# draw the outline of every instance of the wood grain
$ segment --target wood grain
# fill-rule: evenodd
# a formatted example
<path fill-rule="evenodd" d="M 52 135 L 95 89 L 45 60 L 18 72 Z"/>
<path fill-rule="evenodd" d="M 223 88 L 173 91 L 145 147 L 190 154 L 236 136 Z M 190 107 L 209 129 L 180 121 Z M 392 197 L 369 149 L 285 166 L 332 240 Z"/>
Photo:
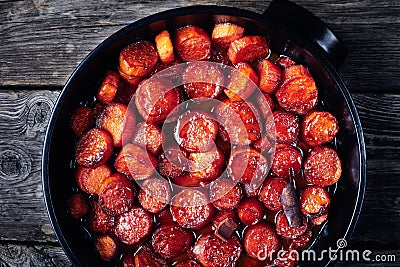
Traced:
<path fill-rule="evenodd" d="M 0 267 L 11 266 L 17 266 L 26 267 L 35 266 L 58 267 L 71 266 L 71 264 L 61 248 L 56 244 L 49 244 L 43 245 L 39 244 L 33 245 L 26 245 L 17 243 L 11 244 L 0 244 Z"/>
<path fill-rule="evenodd" d="M 1 138 L 0 145 L 0 240 L 52 241 L 56 241 L 48 219 L 44 202 L 41 181 L 41 160 L 44 137 L 49 118 L 59 92 L 45 91 L 0 91 L 0 134 Z"/>
<path fill-rule="evenodd" d="M 193 2 L 184 0 L 150 1 L 78 1 L 73 3 L 59 0 L 35 0 L 31 1 L 0 1 L 0 8 L 0 76 L 0 86 L 15 86 L 19 85 L 34 86 L 62 86 L 79 62 L 102 41 L 113 33 L 130 23 L 151 14 L 173 8 L 197 4 L 214 4 L 238 7 L 260 13 L 266 9 L 270 1 L 246 0 L 248 1 L 204 0 Z M 308 9 L 328 23 L 338 34 L 348 46 L 350 54 L 346 63 L 341 72 L 351 91 L 356 92 L 400 92 L 400 88 L 396 82 L 400 74 L 398 63 L 400 59 L 400 16 L 400 2 L 388 0 L 379 1 L 375 0 L 352 1 L 346 0 L 333 1 L 329 0 L 312 1 L 306 0 L 293 0 Z"/>

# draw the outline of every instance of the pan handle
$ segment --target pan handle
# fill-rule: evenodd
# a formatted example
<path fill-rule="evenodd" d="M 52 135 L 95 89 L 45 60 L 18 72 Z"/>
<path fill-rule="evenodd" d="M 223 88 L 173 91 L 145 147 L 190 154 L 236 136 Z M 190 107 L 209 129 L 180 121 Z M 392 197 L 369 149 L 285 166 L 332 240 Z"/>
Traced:
<path fill-rule="evenodd" d="M 336 69 L 340 68 L 344 62 L 347 56 L 347 48 L 338 36 L 321 20 L 304 8 L 288 0 L 273 0 L 266 11 L 263 14 L 281 23 L 295 32 L 300 34 L 319 48 L 325 55 Z"/>

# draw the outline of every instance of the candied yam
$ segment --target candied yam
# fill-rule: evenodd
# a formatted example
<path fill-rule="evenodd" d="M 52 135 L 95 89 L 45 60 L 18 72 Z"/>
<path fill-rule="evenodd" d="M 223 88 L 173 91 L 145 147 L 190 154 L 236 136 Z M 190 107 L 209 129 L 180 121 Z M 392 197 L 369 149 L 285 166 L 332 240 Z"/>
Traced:
<path fill-rule="evenodd" d="M 92 129 L 83 135 L 78 141 L 75 151 L 76 160 L 79 165 L 90 168 L 95 168 L 106 163 L 111 156 L 114 150 L 113 145 L 113 141 L 111 135 L 107 131 L 95 128 L 96 129 Z"/>
<path fill-rule="evenodd" d="M 78 192 L 71 195 L 68 199 L 68 205 L 69 211 L 71 215 L 74 219 L 79 219 L 86 215 L 88 213 L 89 209 L 89 205 L 88 201 L 86 197 L 83 193 Z"/>
<path fill-rule="evenodd" d="M 97 100 L 103 103 L 110 103 L 114 98 L 117 92 L 119 86 L 120 78 L 118 72 L 112 70 L 108 70 L 105 75 L 103 79 L 102 83 L 98 91 L 97 90 L 96 98 Z"/>
<path fill-rule="evenodd" d="M 305 114 L 316 106 L 318 101 L 318 90 L 314 81 L 312 77 L 308 76 L 303 76 L 290 79 L 283 83 L 283 84 L 275 93 L 276 98 L 279 105 L 286 110 L 301 115 Z"/>
<path fill-rule="evenodd" d="M 158 54 L 162 63 L 167 64 L 171 63 L 175 60 L 174 55 L 174 50 L 170 36 L 169 31 L 165 30 L 161 32 L 155 37 L 155 41 Z"/>
<path fill-rule="evenodd" d="M 198 26 L 191 25 L 179 29 L 176 31 L 174 41 L 174 47 L 177 53 L 183 61 L 197 61 L 206 59 L 210 56 L 211 48 L 211 40 L 207 32 Z"/>
<path fill-rule="evenodd" d="M 114 166 L 118 172 L 122 173 L 126 175 L 134 180 L 144 180 L 150 178 L 154 171 L 157 164 L 157 159 L 153 155 L 149 153 L 143 148 L 135 144 L 128 144 L 122 148 L 115 159 Z"/>
<path fill-rule="evenodd" d="M 258 77 L 256 72 L 252 69 L 250 65 L 244 62 L 240 62 L 235 65 L 236 71 L 231 72 L 230 79 L 228 86 L 224 89 L 224 93 L 231 99 L 235 101 L 238 101 L 246 99 L 256 90 L 258 83 Z"/>
<path fill-rule="evenodd" d="M 341 176 L 342 172 L 341 162 L 339 157 L 336 151 L 329 147 L 325 146 L 321 146 L 313 149 L 306 159 L 303 164 L 304 168 L 304 176 L 307 182 L 316 185 L 323 187 L 329 186 L 334 184 L 338 181 Z"/>
<path fill-rule="evenodd" d="M 89 194 L 96 194 L 96 195 L 100 194 L 100 188 L 104 181 L 110 176 L 111 176 L 112 172 L 111 168 L 107 165 L 102 165 L 95 168 L 89 168 L 78 166 L 75 173 L 75 177 L 79 188 L 83 191 Z"/>
<path fill-rule="evenodd" d="M 109 235 L 103 235 L 96 238 L 94 243 L 96 249 L 99 254 L 101 259 L 105 261 L 110 261 L 113 259 L 117 252 L 118 246 L 118 244 L 114 238 Z"/>
<path fill-rule="evenodd" d="M 214 26 L 212 33 L 212 41 L 217 45 L 223 48 L 228 49 L 231 43 L 236 40 L 242 37 L 244 33 L 244 28 L 238 25 L 228 22 L 224 23 L 219 23 Z"/>
<path fill-rule="evenodd" d="M 265 37 L 259 36 L 245 36 L 232 42 L 228 50 L 228 56 L 230 60 L 234 65 L 240 62 L 250 62 L 264 58 L 269 54 L 269 45 Z"/>
<path fill-rule="evenodd" d="M 158 55 L 156 49 L 152 43 L 148 41 L 139 41 L 129 45 L 122 49 L 120 53 L 119 60 L 119 68 L 121 72 L 131 77 L 144 76 L 151 73 L 155 66 L 158 60 Z"/>
<path fill-rule="evenodd" d="M 277 90 L 281 82 L 282 74 L 282 72 L 280 68 L 273 63 L 266 59 L 263 59 L 256 64 L 256 69 L 260 80 L 259 85 L 260 90 L 264 93 L 272 94 L 273 93 Z"/>
<path fill-rule="evenodd" d="M 90 107 L 79 106 L 73 113 L 71 117 L 71 123 L 70 125 L 72 129 L 77 136 L 81 136 L 89 130 L 93 125 L 94 120 L 95 116 L 93 111 Z"/>

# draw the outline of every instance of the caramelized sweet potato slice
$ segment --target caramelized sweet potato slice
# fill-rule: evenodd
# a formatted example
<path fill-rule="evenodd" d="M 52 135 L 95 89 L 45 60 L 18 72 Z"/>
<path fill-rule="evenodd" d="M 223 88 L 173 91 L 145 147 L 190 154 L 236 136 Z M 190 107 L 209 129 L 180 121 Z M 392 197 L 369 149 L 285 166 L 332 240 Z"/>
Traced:
<path fill-rule="evenodd" d="M 113 259 L 117 252 L 118 248 L 118 244 L 116 240 L 112 237 L 109 235 L 101 235 L 94 240 L 95 247 L 100 256 L 100 258 L 104 261 L 110 261 Z"/>
<path fill-rule="evenodd" d="M 76 160 L 79 165 L 90 168 L 95 168 L 106 163 L 111 156 L 113 152 L 113 141 L 111 135 L 107 131 L 95 128 L 94 128 L 82 136 L 78 141 L 75 151 Z"/>
<path fill-rule="evenodd" d="M 256 67 L 257 73 L 260 79 L 259 86 L 260 90 L 265 93 L 271 94 L 274 93 L 279 86 L 281 82 L 282 74 L 282 72 L 280 68 L 270 61 L 266 59 L 264 59 L 259 61 L 256 65 Z"/>
<path fill-rule="evenodd" d="M 228 22 L 224 22 L 226 23 L 219 23 L 214 26 L 212 33 L 212 41 L 217 45 L 225 49 L 228 49 L 231 43 L 236 40 L 242 37 L 244 33 L 244 28 L 238 25 Z"/>
<path fill-rule="evenodd" d="M 152 43 L 148 41 L 138 41 L 127 46 L 120 52 L 119 61 L 119 68 L 120 72 L 132 77 L 145 76 L 151 73 L 155 66 L 158 60 L 158 55 L 156 49 Z"/>
<path fill-rule="evenodd" d="M 174 50 L 170 36 L 169 31 L 165 30 L 161 32 L 155 37 L 155 41 L 158 54 L 162 63 L 167 64 L 171 63 L 175 60 L 174 55 Z"/>
<path fill-rule="evenodd" d="M 210 56 L 211 48 L 211 41 L 210 37 L 207 32 L 198 26 L 191 25 L 179 29 L 176 31 L 174 41 L 174 47 L 177 53 L 183 61 L 197 61 L 206 59 Z"/>
<path fill-rule="evenodd" d="M 230 60 L 234 65 L 240 62 L 250 62 L 258 60 L 266 57 L 269 53 L 269 45 L 265 37 L 259 36 L 245 36 L 232 42 L 228 50 L 228 56 Z"/>
<path fill-rule="evenodd" d="M 83 191 L 89 194 L 96 194 L 96 195 L 100 194 L 100 188 L 104 181 L 110 176 L 111 176 L 112 172 L 111 168 L 107 165 L 102 165 L 95 168 L 89 168 L 78 166 L 75 173 L 76 180 L 79 188 Z"/>
<path fill-rule="evenodd" d="M 235 101 L 245 100 L 253 93 L 256 88 L 258 84 L 258 77 L 256 72 L 252 69 L 250 65 L 244 62 L 240 62 L 234 66 L 237 71 L 231 72 L 230 79 L 228 86 L 224 89 L 224 93 L 231 99 Z"/>
<path fill-rule="evenodd" d="M 81 218 L 88 213 L 89 209 L 89 205 L 88 201 L 86 197 L 83 193 L 78 192 L 71 195 L 68 200 L 68 205 L 69 211 L 71 215 L 74 219 L 79 219 Z"/>
<path fill-rule="evenodd" d="M 112 70 L 108 70 L 105 75 L 103 79 L 102 83 L 96 95 L 96 99 L 101 102 L 104 103 L 110 103 L 114 98 L 117 92 L 119 86 L 120 78 L 118 72 Z"/>
<path fill-rule="evenodd" d="M 74 132 L 78 137 L 83 135 L 85 133 L 92 127 L 94 120 L 95 115 L 92 109 L 88 107 L 83 106 L 79 106 L 73 113 L 71 117 L 71 127 Z"/>

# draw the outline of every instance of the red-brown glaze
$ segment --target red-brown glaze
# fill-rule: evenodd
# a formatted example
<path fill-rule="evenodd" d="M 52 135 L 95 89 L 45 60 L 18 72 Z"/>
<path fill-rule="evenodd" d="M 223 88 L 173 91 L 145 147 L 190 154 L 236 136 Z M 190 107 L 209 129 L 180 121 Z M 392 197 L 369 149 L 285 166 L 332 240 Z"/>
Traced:
<path fill-rule="evenodd" d="M 90 130 L 81 137 L 78 141 L 75 151 L 76 160 L 79 165 L 90 168 L 95 168 L 106 163 L 112 154 L 113 152 L 113 141 L 111 135 L 107 131 L 95 128 Z"/>
<path fill-rule="evenodd" d="M 289 144 L 297 140 L 299 133 L 300 129 L 299 124 L 299 117 L 296 115 L 292 113 L 281 110 L 278 110 L 273 112 L 274 121 L 275 125 L 275 134 L 276 142 L 279 143 L 285 143 Z"/>
<path fill-rule="evenodd" d="M 277 259 L 276 258 L 275 262 L 278 267 L 294 267 L 298 266 L 298 262 L 297 261 L 298 255 L 300 255 L 297 251 L 293 250 L 287 250 L 283 252 L 285 253 L 281 253 Z"/>
<path fill-rule="evenodd" d="M 294 176 L 300 172 L 302 160 L 302 153 L 296 148 L 288 145 L 283 147 L 277 148 L 275 152 L 274 157 L 272 164 L 271 169 L 278 177 L 286 178 L 290 177 L 289 169 L 292 168 L 294 172 Z"/>
<path fill-rule="evenodd" d="M 219 23 L 214 26 L 212 33 L 212 40 L 214 44 L 225 49 L 228 49 L 231 43 L 236 40 L 242 37 L 244 33 L 244 28 L 238 25 L 231 23 L 227 22 L 225 23 Z"/>
<path fill-rule="evenodd" d="M 221 47 L 216 45 L 212 45 L 211 52 L 210 56 L 209 61 L 219 63 L 226 65 L 229 65 L 230 62 L 228 57 L 226 49 L 222 48 Z"/>
<path fill-rule="evenodd" d="M 138 85 L 144 78 L 144 76 L 130 76 L 121 71 L 121 69 L 119 69 L 119 74 L 123 81 L 124 81 L 126 85 L 130 85 L 131 87 L 136 89 Z M 122 91 L 129 91 L 127 86 L 120 86 L 114 99 L 114 102 L 119 102 L 121 99 L 121 93 L 124 95 L 129 95 Z M 123 103 L 126 104 L 128 103 Z"/>
<path fill-rule="evenodd" d="M 266 207 L 268 209 L 271 211 L 276 212 L 282 209 L 282 205 L 280 201 L 280 197 L 284 188 L 288 183 L 289 182 L 285 179 L 279 178 L 268 178 L 264 183 L 261 189 L 259 194 L 259 198 L 263 203 Z"/>
<path fill-rule="evenodd" d="M 264 208 L 257 198 L 253 197 L 249 197 L 251 198 L 246 198 L 242 200 L 239 204 L 238 209 L 237 207 L 238 216 L 241 222 L 246 225 L 252 225 L 256 224 L 261 221 L 261 220 L 264 215 Z"/>
<path fill-rule="evenodd" d="M 275 103 L 272 99 L 269 94 L 264 93 L 263 96 L 264 96 L 263 98 L 260 94 L 257 98 L 257 103 L 259 110 L 260 113 L 264 119 L 266 119 L 270 118 L 271 115 L 273 110 L 275 109 Z"/>
<path fill-rule="evenodd" d="M 145 76 L 151 72 L 155 66 L 158 60 L 158 55 L 156 49 L 152 43 L 148 41 L 138 41 L 127 46 L 120 52 L 119 61 L 119 68 L 121 72 L 129 76 Z"/>
<path fill-rule="evenodd" d="M 228 56 L 230 60 L 234 65 L 240 62 L 250 62 L 264 58 L 269 54 L 269 45 L 265 37 L 259 36 L 252 36 L 248 35 L 250 36 L 245 36 L 232 42 L 229 47 L 228 52 Z"/>
<path fill-rule="evenodd" d="M 174 265 L 174 267 L 203 267 L 195 261 L 193 260 L 187 260 L 185 261 L 177 263 L 179 264 Z"/>
<path fill-rule="evenodd" d="M 148 151 L 154 155 L 158 155 L 160 153 L 162 145 L 162 132 L 160 128 L 160 127 L 155 124 L 143 122 L 142 122 L 138 124 L 137 124 L 134 131 L 132 135 L 132 143 L 134 143 L 142 146 L 146 148 L 147 150 Z"/>
<path fill-rule="evenodd" d="M 114 147 L 118 147 L 122 146 L 123 141 L 126 142 L 130 140 L 124 140 L 123 139 L 129 139 L 134 130 L 136 122 L 136 118 L 134 114 L 128 110 L 128 107 L 122 104 L 118 103 L 110 103 L 103 111 L 100 115 L 98 121 L 98 128 L 108 131 L 112 135 Z"/>
<path fill-rule="evenodd" d="M 253 143 L 252 146 L 258 151 L 262 154 L 271 153 L 273 150 L 274 146 L 273 137 L 268 136 L 268 135 L 265 134 L 262 136 Z"/>
<path fill-rule="evenodd" d="M 192 250 L 194 255 L 196 259 L 202 266 L 207 267 L 216 267 L 235 266 L 238 260 L 242 253 L 242 248 L 241 244 L 239 240 L 236 236 L 233 236 L 225 242 L 224 242 L 214 234 L 205 234 L 200 236 Z"/>
<path fill-rule="evenodd" d="M 169 225 L 163 225 L 157 228 L 154 232 L 152 238 L 152 245 L 155 251 L 159 254 L 164 258 L 170 258 L 178 256 L 185 252 L 193 245 L 194 241 L 194 236 L 192 231 L 185 229 L 175 224 L 171 224 Z"/>
<path fill-rule="evenodd" d="M 71 215 L 74 219 L 79 219 L 86 215 L 88 213 L 89 209 L 89 204 L 85 194 L 79 192 L 77 193 L 73 193 L 68 199 L 68 205 L 69 211 Z"/>
<path fill-rule="evenodd" d="M 112 102 L 117 92 L 119 85 L 120 80 L 120 76 L 117 71 L 112 70 L 108 70 L 105 75 L 104 77 L 101 85 L 97 92 L 96 97 L 97 100 L 103 103 L 108 103 Z"/>
<path fill-rule="evenodd" d="M 290 227 L 288 223 L 288 221 L 284 212 L 282 211 L 277 215 L 276 220 L 276 228 L 277 234 L 283 237 L 284 238 L 294 239 L 302 235 L 306 232 L 308 226 L 307 224 L 307 220 L 303 218 L 303 223 L 301 226 L 297 227 Z"/>
<path fill-rule="evenodd" d="M 128 211 L 132 207 L 136 191 L 133 185 L 129 179 L 124 175 L 119 173 L 115 173 L 104 181 L 101 187 L 99 197 L 99 202 L 101 207 L 104 212 L 112 216 L 116 216 Z"/>
<path fill-rule="evenodd" d="M 103 183 L 112 173 L 111 168 L 107 165 L 102 165 L 95 168 L 89 168 L 78 166 L 75 173 L 75 177 L 79 188 L 83 191 L 89 194 L 96 194 L 96 195 L 100 194 L 100 188 Z"/>
<path fill-rule="evenodd" d="M 175 59 L 174 54 L 174 50 L 170 36 L 169 31 L 165 30 L 161 32 L 155 37 L 155 42 L 158 54 L 162 63 L 167 64 L 172 63 Z"/>
<path fill-rule="evenodd" d="M 249 183 L 251 184 L 244 184 L 243 186 L 245 194 L 248 197 L 254 197 L 259 195 L 259 191 L 260 191 L 262 186 L 259 184 Z"/>
<path fill-rule="evenodd" d="M 275 64 L 279 66 L 284 69 L 285 69 L 291 66 L 296 64 L 296 62 L 295 62 L 291 59 L 290 58 L 285 56 L 282 56 L 278 58 L 275 62 Z"/>
<path fill-rule="evenodd" d="M 88 107 L 80 106 L 74 111 L 71 117 L 71 122 L 70 126 L 74 132 L 78 137 L 83 135 L 85 133 L 92 127 L 94 120 L 95 117 L 92 109 Z"/>
<path fill-rule="evenodd" d="M 296 250 L 306 245 L 311 239 L 312 235 L 312 231 L 311 229 L 307 229 L 307 230 L 305 233 L 298 237 L 294 239 L 290 240 L 289 248 L 291 249 L 295 249 Z"/>
<path fill-rule="evenodd" d="M 247 145 L 261 137 L 260 136 L 261 130 L 260 120 L 260 116 L 257 111 L 257 110 L 250 102 L 238 101 L 234 101 L 227 99 L 220 104 L 217 109 L 217 118 L 220 125 L 224 128 L 229 139 L 231 143 L 239 145 Z"/>
<path fill-rule="evenodd" d="M 312 109 L 317 105 L 318 99 L 318 90 L 314 81 L 312 77 L 308 76 L 303 76 L 290 79 L 283 83 L 283 84 L 275 93 L 276 98 L 279 105 L 286 110 L 301 115 L 306 113 Z"/>
<path fill-rule="evenodd" d="M 155 217 L 156 221 L 156 223 L 162 225 L 169 224 L 173 224 L 174 222 L 173 216 L 172 215 L 169 206 L 167 206 L 167 207 L 158 213 L 157 213 Z"/>
<path fill-rule="evenodd" d="M 144 80 L 139 84 L 135 96 L 135 104 L 138 111 L 145 121 L 149 123 L 154 122 L 158 122 L 162 121 L 169 115 L 171 111 L 179 105 L 181 98 L 180 91 L 174 87 L 169 81 L 160 77 L 156 77 L 158 78 Z"/>
<path fill-rule="evenodd" d="M 324 224 L 327 221 L 328 217 L 328 213 L 326 213 L 320 216 L 315 218 L 311 218 L 310 223 L 311 221 L 311 225 L 315 226 Z"/>
<path fill-rule="evenodd" d="M 108 104 L 100 102 L 98 102 L 94 105 L 93 110 L 93 114 L 95 118 L 98 118 L 103 111 L 107 106 Z"/>
<path fill-rule="evenodd" d="M 259 88 L 263 93 L 272 94 L 277 90 L 281 82 L 282 76 L 282 72 L 280 68 L 276 65 L 267 59 L 264 59 L 257 62 L 256 67 L 257 73 L 260 80 L 259 83 Z"/>
<path fill-rule="evenodd" d="M 168 181 L 162 178 L 152 178 L 146 180 L 141 184 L 141 188 L 138 195 L 138 199 L 142 207 L 151 213 L 158 213 L 168 205 L 171 199 L 171 190 Z"/>
<path fill-rule="evenodd" d="M 186 93 L 190 98 L 215 98 L 219 96 L 223 90 L 223 87 L 225 78 L 222 69 L 215 65 L 202 61 L 198 62 L 193 62 L 188 65 L 183 74 L 183 86 Z"/>
<path fill-rule="evenodd" d="M 216 180 L 211 183 L 210 188 L 210 199 L 215 207 L 219 210 L 229 209 L 233 209 L 237 207 L 242 197 L 242 190 L 240 186 L 235 182 L 229 179 L 223 177 Z"/>
<path fill-rule="evenodd" d="M 237 101 L 245 100 L 256 90 L 258 83 L 259 79 L 257 74 L 250 65 L 244 62 L 240 62 L 235 65 L 235 71 L 231 71 L 230 78 L 227 88 L 224 89 L 224 93 L 232 100 Z"/>
<path fill-rule="evenodd" d="M 341 176 L 342 171 L 340 158 L 335 150 L 329 147 L 325 146 L 321 146 L 313 149 L 306 159 L 303 164 L 304 172 L 304 176 L 307 182 L 316 185 L 324 187 L 332 185 L 338 181 Z"/>
<path fill-rule="evenodd" d="M 189 158 L 189 170 L 191 175 L 195 178 L 201 181 L 210 181 L 214 180 L 219 177 L 222 173 L 224 164 L 224 159 L 225 159 L 224 155 L 220 149 L 215 146 L 212 151 L 195 153 L 190 153 Z"/>
<path fill-rule="evenodd" d="M 239 225 L 239 219 L 234 209 L 224 209 L 226 210 L 221 210 L 217 212 L 216 213 L 212 219 L 212 225 L 214 230 L 218 229 L 218 228 L 221 224 L 223 222 L 228 219 L 229 219 L 236 223 L 236 225 Z"/>
<path fill-rule="evenodd" d="M 147 152 L 144 148 L 139 146 L 135 144 L 128 144 L 122 148 L 115 159 L 114 166 L 117 171 L 126 175 L 134 180 L 144 180 L 150 178 L 154 171 L 157 164 L 157 159 L 151 154 Z"/>
<path fill-rule="evenodd" d="M 331 113 L 324 111 L 311 111 L 303 117 L 301 125 L 301 137 L 303 141 L 305 141 L 308 146 L 313 147 L 320 145 L 325 144 L 333 140 L 339 130 L 338 123 L 335 117 Z"/>
<path fill-rule="evenodd" d="M 104 261 L 111 261 L 114 257 L 117 252 L 118 248 L 118 244 L 116 240 L 112 237 L 109 235 L 100 235 L 102 236 L 98 236 L 95 240 L 94 243 L 96 250 L 99 254 L 100 258 Z"/>
<path fill-rule="evenodd" d="M 216 138 L 218 130 L 218 124 L 212 116 L 212 115 L 202 111 L 190 111 L 185 113 L 178 118 L 176 129 L 174 134 L 176 140 L 180 146 L 189 152 L 204 152 L 209 151 L 215 146 L 214 142 Z"/>
<path fill-rule="evenodd" d="M 184 61 L 195 61 L 207 59 L 210 55 L 211 49 L 211 39 L 207 32 L 201 28 L 197 26 L 191 25 L 178 29 L 175 34 L 174 43 L 174 47 L 176 51 L 180 58 Z"/>
<path fill-rule="evenodd" d="M 100 206 L 100 204 L 96 201 L 93 200 L 89 203 L 91 203 L 91 209 L 88 217 L 87 224 L 89 229 L 94 232 L 106 233 L 112 231 L 113 227 L 115 223 L 115 218 L 105 213 L 104 213 Z"/>
<path fill-rule="evenodd" d="M 119 216 L 117 220 L 114 228 L 114 232 L 116 236 L 120 239 L 120 241 L 128 245 L 136 244 L 142 241 L 143 239 L 151 234 L 153 223 L 153 219 L 151 215 L 141 207 L 133 206 L 129 211 Z"/>
<path fill-rule="evenodd" d="M 315 186 L 309 186 L 301 192 L 300 199 L 300 205 L 301 211 L 304 215 L 309 217 L 314 218 L 318 217 L 324 214 L 328 211 L 330 205 L 331 199 L 327 191 L 323 187 Z"/>
<path fill-rule="evenodd" d="M 301 65 L 293 65 L 283 70 L 283 81 L 288 81 L 291 79 L 295 78 L 308 77 L 312 77 L 309 71 L 305 66 Z"/>
<path fill-rule="evenodd" d="M 187 152 L 175 146 L 173 146 L 166 149 L 160 156 L 158 162 L 158 170 L 160 174 L 168 178 L 173 179 L 182 175 L 186 169 L 188 171 L 188 157 Z"/>
<path fill-rule="evenodd" d="M 244 184 L 249 184 L 251 183 L 256 184 L 263 180 L 266 176 L 268 172 L 268 162 L 266 158 L 262 154 L 256 150 L 252 148 L 239 148 L 232 151 L 231 156 L 228 163 L 227 169 L 230 176 L 234 181 L 239 182 L 239 181 Z"/>
<path fill-rule="evenodd" d="M 176 222 L 181 226 L 186 228 L 199 229 L 206 225 L 211 221 L 213 214 L 213 206 L 209 202 L 207 196 L 199 190 L 191 189 L 184 189 L 174 196 L 171 203 L 171 212 Z"/>
<path fill-rule="evenodd" d="M 281 246 L 279 238 L 276 233 L 274 228 L 270 224 L 263 222 L 258 223 L 258 224 L 250 226 L 245 230 L 244 235 L 244 239 L 243 241 L 245 250 L 247 253 L 247 255 L 255 259 L 261 260 L 270 259 L 272 256 Z"/>
<path fill-rule="evenodd" d="M 140 77 L 136 80 L 131 82 L 130 80 L 128 81 L 124 80 L 121 82 L 113 102 L 120 103 L 126 105 L 130 105 L 130 103 L 137 89 L 137 87 L 140 82 L 144 78 Z M 121 77 L 123 77 L 122 74 Z"/>
<path fill-rule="evenodd" d="M 172 183 L 179 186 L 184 187 L 195 187 L 202 186 L 208 183 L 207 181 L 201 181 L 201 179 L 199 179 L 191 175 L 191 173 L 184 173 L 182 175 L 172 179 Z"/>
<path fill-rule="evenodd" d="M 168 267 L 167 262 L 156 253 L 146 248 L 142 248 L 135 254 L 134 254 L 130 252 L 124 255 L 122 259 L 122 266 L 125 267 Z"/>

